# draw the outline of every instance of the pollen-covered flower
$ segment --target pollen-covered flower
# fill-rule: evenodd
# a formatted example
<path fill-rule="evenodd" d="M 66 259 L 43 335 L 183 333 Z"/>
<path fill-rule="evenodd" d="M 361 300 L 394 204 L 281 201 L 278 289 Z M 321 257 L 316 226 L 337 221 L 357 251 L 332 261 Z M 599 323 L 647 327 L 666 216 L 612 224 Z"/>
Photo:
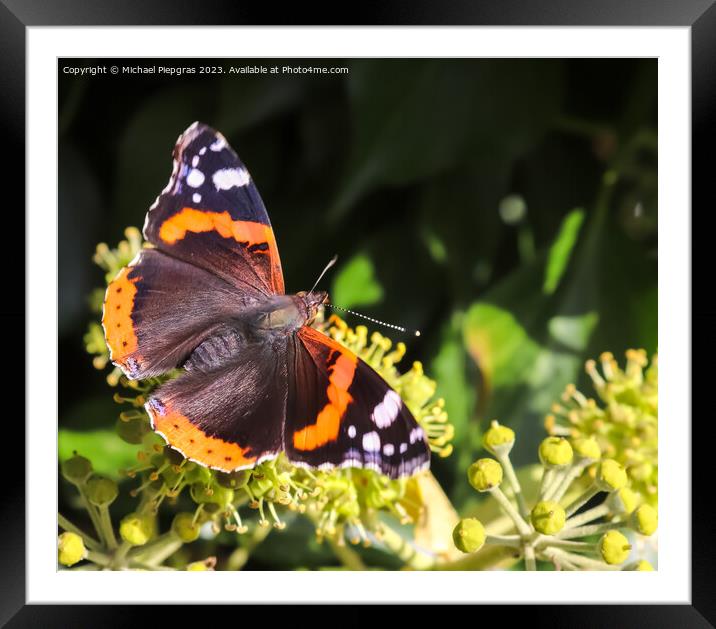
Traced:
<path fill-rule="evenodd" d="M 553 405 L 552 412 L 546 417 L 545 426 L 552 435 L 579 438 L 589 437 L 595 440 L 604 456 L 615 460 L 623 465 L 630 480 L 632 488 L 642 494 L 650 504 L 656 505 L 658 494 L 658 360 L 655 354 L 649 364 L 645 350 L 628 350 L 626 354 L 626 366 L 622 369 L 610 352 L 603 353 L 598 363 L 593 360 L 587 361 L 586 368 L 598 396 L 598 400 L 586 396 L 573 385 L 567 386 L 560 402 Z"/>

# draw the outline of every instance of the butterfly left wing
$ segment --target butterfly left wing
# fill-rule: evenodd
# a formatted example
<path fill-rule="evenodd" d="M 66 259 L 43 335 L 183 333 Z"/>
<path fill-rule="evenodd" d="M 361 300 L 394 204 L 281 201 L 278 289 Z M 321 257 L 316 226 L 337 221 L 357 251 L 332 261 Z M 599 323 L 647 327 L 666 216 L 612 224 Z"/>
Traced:
<path fill-rule="evenodd" d="M 424 432 L 396 392 L 364 361 L 332 339 L 312 328 L 304 326 L 293 337 L 293 344 L 289 343 L 288 391 L 284 437 L 284 448 L 290 461 L 295 464 L 326 469 L 338 467 L 360 467 L 373 469 L 392 478 L 409 476 L 429 466 L 430 452 Z"/>
<path fill-rule="evenodd" d="M 145 406 L 150 418 L 152 428 L 162 436 L 168 444 L 184 456 L 205 466 L 228 472 L 252 467 L 265 459 L 276 457 L 281 450 L 286 396 L 286 367 L 285 342 L 270 345 L 247 342 L 238 332 L 227 329 L 221 338 L 209 338 L 195 351 L 187 366 L 187 372 L 162 385 L 152 394 Z M 228 347 L 235 358 L 226 363 L 219 354 Z"/>
<path fill-rule="evenodd" d="M 269 295 L 284 293 L 284 283 L 277 245 L 265 206 L 245 166 L 221 134 L 204 124 L 195 122 L 178 138 L 173 154 L 173 171 L 169 182 L 147 214 L 144 229 L 144 237 L 163 252 L 207 270 L 241 290 L 256 291 Z"/>

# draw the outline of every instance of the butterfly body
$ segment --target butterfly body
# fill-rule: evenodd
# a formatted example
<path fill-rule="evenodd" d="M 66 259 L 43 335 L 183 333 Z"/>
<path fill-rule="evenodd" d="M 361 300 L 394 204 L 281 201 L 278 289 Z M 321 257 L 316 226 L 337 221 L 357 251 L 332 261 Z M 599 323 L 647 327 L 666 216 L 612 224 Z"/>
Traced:
<path fill-rule="evenodd" d="M 365 362 L 337 342 L 310 326 L 328 295 L 320 290 L 286 296 L 276 241 L 263 203 L 248 173 L 222 135 L 197 122 L 179 137 L 174 152 L 174 168 L 169 182 L 147 214 L 143 235 L 154 246 L 144 249 L 108 286 L 102 322 L 112 361 L 131 379 L 148 378 L 181 367 L 182 374 L 160 386 L 145 404 L 154 430 L 186 457 L 208 467 L 226 471 L 247 468 L 283 452 L 294 464 L 323 469 L 352 466 L 370 468 L 393 477 L 407 476 L 429 466 L 429 451 L 425 434 L 396 392 Z"/>

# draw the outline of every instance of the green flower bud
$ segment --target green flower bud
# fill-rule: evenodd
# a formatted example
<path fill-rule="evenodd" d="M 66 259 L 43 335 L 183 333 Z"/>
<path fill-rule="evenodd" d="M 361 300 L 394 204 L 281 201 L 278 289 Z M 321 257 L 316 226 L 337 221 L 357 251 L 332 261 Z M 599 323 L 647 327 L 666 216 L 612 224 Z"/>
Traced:
<path fill-rule="evenodd" d="M 598 544 L 599 551 L 602 557 L 607 564 L 613 565 L 623 563 L 629 556 L 631 548 L 626 537 L 621 533 L 615 530 L 611 530 L 604 534 Z"/>
<path fill-rule="evenodd" d="M 481 492 L 488 491 L 493 488 L 499 486 L 503 477 L 503 472 L 502 467 L 495 459 L 484 458 L 478 460 L 469 467 L 468 472 L 468 479 L 470 483 L 477 491 Z"/>
<path fill-rule="evenodd" d="M 58 560 L 60 564 L 67 566 L 71 566 L 77 563 L 86 557 L 87 553 L 83 540 L 80 536 L 72 532 L 65 532 L 58 536 Z"/>
<path fill-rule="evenodd" d="M 62 474 L 66 480 L 76 485 L 80 485 L 84 484 L 92 473 L 93 470 L 91 462 L 86 458 L 76 454 L 61 464 L 61 470 Z"/>
<path fill-rule="evenodd" d="M 180 512 L 174 518 L 172 524 L 172 531 L 185 543 L 189 543 L 198 539 L 200 532 L 200 525 L 198 521 L 194 522 L 194 514 L 187 512 Z"/>
<path fill-rule="evenodd" d="M 475 552 L 481 549 L 485 542 L 486 534 L 483 524 L 478 520 L 474 518 L 467 518 L 460 521 L 453 530 L 453 540 L 456 548 L 464 553 L 470 553 Z"/>
<path fill-rule="evenodd" d="M 239 489 L 244 487 L 249 481 L 251 477 L 251 470 L 238 470 L 230 473 L 222 472 L 216 472 L 216 480 L 223 487 L 231 489 Z"/>
<path fill-rule="evenodd" d="M 566 514 L 564 509 L 559 503 L 551 501 L 543 501 L 538 503 L 533 509 L 531 513 L 531 521 L 535 529 L 539 532 L 546 535 L 554 535 L 563 529 L 566 519 Z"/>
<path fill-rule="evenodd" d="M 604 459 L 601 463 L 597 472 L 597 476 L 596 480 L 597 484 L 601 490 L 610 492 L 618 490 L 624 487 L 628 481 L 627 475 L 623 465 L 612 459 Z"/>
<path fill-rule="evenodd" d="M 542 464 L 548 467 L 563 467 L 570 464 L 573 459 L 573 451 L 571 445 L 565 438 L 559 437 L 547 437 L 541 443 L 539 447 L 539 456 Z"/>
<path fill-rule="evenodd" d="M 108 506 L 118 497 L 118 487 L 115 481 L 106 477 L 95 476 L 87 481 L 86 490 L 87 497 L 90 503 L 96 506 Z"/>
<path fill-rule="evenodd" d="M 138 445 L 142 443 L 145 435 L 150 431 L 148 422 L 145 419 L 139 418 L 124 421 L 119 419 L 115 425 L 115 429 L 120 438 L 126 442 L 134 445 Z"/>
<path fill-rule="evenodd" d="M 254 476 L 250 482 L 249 487 L 253 495 L 258 498 L 266 494 L 269 490 L 273 488 L 273 484 L 272 480 L 266 477 L 261 478 L 257 478 Z"/>
<path fill-rule="evenodd" d="M 514 431 L 507 427 L 501 425 L 495 420 L 491 422 L 491 427 L 484 433 L 482 442 L 486 450 L 496 455 L 507 455 L 511 450 L 515 441 L 515 435 Z"/>
<path fill-rule="evenodd" d="M 579 437 L 572 440 L 572 447 L 577 456 L 583 459 L 599 460 L 601 457 L 601 448 L 595 439 L 591 437 Z"/>
<path fill-rule="evenodd" d="M 189 462 L 186 472 L 185 478 L 187 482 L 191 484 L 196 483 L 201 483 L 205 485 L 209 484 L 212 478 L 211 470 L 209 468 Z M 189 465 L 194 466 L 189 468 Z"/>
<path fill-rule="evenodd" d="M 650 536 L 657 530 L 658 522 L 658 515 L 656 509 L 648 504 L 641 504 L 632 514 L 630 520 L 631 526 L 639 533 L 646 536 Z"/>
<path fill-rule="evenodd" d="M 611 510 L 615 513 L 620 513 L 629 514 L 633 512 L 637 505 L 640 497 L 628 487 L 624 487 L 613 492 L 608 496 L 607 500 Z"/>
<path fill-rule="evenodd" d="M 123 518 L 120 523 L 119 532 L 122 539 L 133 546 L 140 546 L 146 544 L 149 540 L 152 534 L 152 520 L 150 516 L 136 513 L 131 513 Z"/>
<path fill-rule="evenodd" d="M 191 498 L 198 504 L 213 504 L 221 506 L 225 506 L 232 502 L 234 498 L 234 491 L 222 486 L 217 483 L 213 483 L 208 486 L 203 483 L 195 483 L 191 485 L 190 492 Z"/>

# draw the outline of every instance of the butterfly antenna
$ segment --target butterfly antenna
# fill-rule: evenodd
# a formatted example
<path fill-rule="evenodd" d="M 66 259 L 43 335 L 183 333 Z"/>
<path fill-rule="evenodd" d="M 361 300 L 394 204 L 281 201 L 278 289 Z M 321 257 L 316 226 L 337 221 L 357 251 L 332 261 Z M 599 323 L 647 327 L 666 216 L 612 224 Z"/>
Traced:
<path fill-rule="evenodd" d="M 367 320 L 373 323 L 405 333 L 407 332 L 406 328 L 385 322 L 351 310 L 334 305 L 335 304 L 326 303 L 324 305 L 333 309 L 353 315 Z M 421 332 L 418 329 L 410 331 L 417 337 L 421 336 Z"/>
<path fill-rule="evenodd" d="M 318 278 L 309 292 L 311 294 L 327 271 L 336 263 L 338 256 L 334 254 L 334 256 L 327 264 L 321 273 Z"/>

